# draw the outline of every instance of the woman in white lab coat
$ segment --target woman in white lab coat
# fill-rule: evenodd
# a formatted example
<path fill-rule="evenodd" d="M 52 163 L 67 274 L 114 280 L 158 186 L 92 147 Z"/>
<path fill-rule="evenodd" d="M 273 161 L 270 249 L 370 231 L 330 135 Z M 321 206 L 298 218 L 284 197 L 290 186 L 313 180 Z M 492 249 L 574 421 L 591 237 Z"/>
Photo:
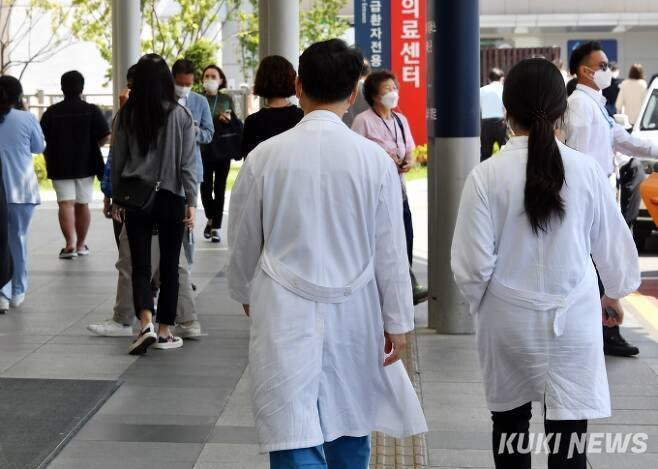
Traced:
<path fill-rule="evenodd" d="M 465 184 L 452 247 L 452 267 L 457 284 L 469 303 L 477 324 L 477 340 L 488 406 L 492 412 L 494 460 L 498 469 L 530 468 L 530 455 L 518 450 L 527 447 L 532 400 L 545 406 L 545 434 L 562 434 L 561 438 L 550 440 L 549 469 L 583 469 L 587 466 L 584 450 L 573 444 L 587 431 L 587 419 L 610 417 L 610 401 L 600 328 L 602 304 L 614 311 L 605 321 L 611 325 L 623 321 L 623 311 L 618 299 L 634 291 L 640 283 L 637 253 L 630 233 L 617 207 L 606 178 L 596 161 L 558 143 L 554 135 L 556 122 L 562 117 L 567 105 L 563 79 L 558 69 L 545 59 L 533 58 L 521 62 L 508 73 L 503 97 L 510 125 L 516 135 L 503 149 L 500 155 L 481 164 L 472 171 Z M 607 294 L 602 301 L 597 294 L 597 278 L 592 258 L 597 267 Z M 567 458 L 571 446 L 574 458 Z"/>

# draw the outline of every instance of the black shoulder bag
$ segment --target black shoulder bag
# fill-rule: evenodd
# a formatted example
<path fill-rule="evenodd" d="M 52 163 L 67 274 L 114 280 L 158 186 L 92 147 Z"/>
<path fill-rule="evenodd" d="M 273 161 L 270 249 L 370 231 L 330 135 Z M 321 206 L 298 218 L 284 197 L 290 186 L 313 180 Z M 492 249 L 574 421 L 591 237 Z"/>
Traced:
<path fill-rule="evenodd" d="M 130 210 L 139 210 L 147 213 L 151 213 L 153 209 L 156 196 L 160 189 L 163 163 L 163 157 L 159 162 L 156 181 L 147 180 L 137 177 L 128 177 L 120 176 L 120 182 L 118 185 L 118 189 L 114 195 L 114 201 L 120 206 Z"/>

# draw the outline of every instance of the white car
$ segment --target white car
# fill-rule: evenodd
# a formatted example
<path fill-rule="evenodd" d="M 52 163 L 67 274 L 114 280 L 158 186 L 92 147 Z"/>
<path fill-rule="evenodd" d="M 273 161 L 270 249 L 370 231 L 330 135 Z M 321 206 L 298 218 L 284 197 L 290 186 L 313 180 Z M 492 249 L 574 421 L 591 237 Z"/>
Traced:
<path fill-rule="evenodd" d="M 645 139 L 651 140 L 654 144 L 658 146 L 658 75 L 653 77 L 647 91 L 647 94 L 641 108 L 638 118 L 631 131 L 632 135 Z M 639 215 L 633 226 L 633 235 L 639 250 L 643 250 L 644 242 L 656 228 L 656 224 L 649 214 L 643 202 L 642 202 Z M 639 158 L 642 162 L 646 173 L 650 174 L 654 172 L 658 172 L 658 159 L 646 158 L 643 157 Z"/>

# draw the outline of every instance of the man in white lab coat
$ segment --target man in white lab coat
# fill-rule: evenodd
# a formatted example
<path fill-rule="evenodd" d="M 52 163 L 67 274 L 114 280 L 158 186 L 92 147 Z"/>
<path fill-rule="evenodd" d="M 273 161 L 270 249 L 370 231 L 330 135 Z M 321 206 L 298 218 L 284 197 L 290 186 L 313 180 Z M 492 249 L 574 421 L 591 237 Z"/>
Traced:
<path fill-rule="evenodd" d="M 568 107 L 562 132 L 562 136 L 566 145 L 583 153 L 594 156 L 608 177 L 616 182 L 615 152 L 619 152 L 626 155 L 658 157 L 658 147 L 646 140 L 633 137 L 609 115 L 605 107 L 606 99 L 602 94 L 602 90 L 610 86 L 612 79 L 612 73 L 607 56 L 598 42 L 586 42 L 572 52 L 570 63 L 570 72 L 577 76 L 578 84 L 568 101 Z M 626 356 L 638 355 L 638 348 L 628 343 L 620 334 L 619 326 L 611 327 L 603 326 L 604 352 L 609 355 Z"/>
<path fill-rule="evenodd" d="M 228 280 L 231 297 L 242 304 L 251 321 L 249 364 L 253 408 L 261 451 L 270 453 L 271 467 L 333 467 L 368 468 L 370 432 L 379 430 L 400 438 L 426 431 L 426 424 L 416 395 L 399 357 L 405 345 L 405 334 L 415 327 L 402 220 L 399 177 L 394 163 L 379 146 L 352 132 L 340 119 L 355 99 L 363 57 L 339 39 L 313 44 L 300 57 L 297 95 L 306 116 L 296 127 L 259 145 L 249 156 L 238 177 L 231 196 L 228 233 L 230 250 Z"/>

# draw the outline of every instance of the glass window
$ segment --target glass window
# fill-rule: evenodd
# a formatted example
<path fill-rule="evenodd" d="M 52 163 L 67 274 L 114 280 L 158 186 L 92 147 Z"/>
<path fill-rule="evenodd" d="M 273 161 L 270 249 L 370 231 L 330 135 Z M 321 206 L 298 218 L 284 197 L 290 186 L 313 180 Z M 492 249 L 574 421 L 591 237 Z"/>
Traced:
<path fill-rule="evenodd" d="M 652 92 L 641 120 L 641 130 L 658 130 L 658 89 L 654 89 Z"/>

